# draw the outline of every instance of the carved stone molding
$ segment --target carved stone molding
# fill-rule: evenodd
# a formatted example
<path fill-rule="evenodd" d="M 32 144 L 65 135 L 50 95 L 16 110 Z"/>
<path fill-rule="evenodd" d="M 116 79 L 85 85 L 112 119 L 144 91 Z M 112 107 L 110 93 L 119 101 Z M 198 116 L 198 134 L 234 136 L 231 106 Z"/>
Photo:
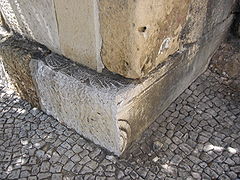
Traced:
<path fill-rule="evenodd" d="M 128 138 L 132 137 L 131 136 L 131 128 L 129 124 L 126 120 L 120 120 L 122 119 L 118 120 L 118 124 L 120 132 L 120 136 L 121 152 L 122 152 L 126 149 L 128 142 Z"/>

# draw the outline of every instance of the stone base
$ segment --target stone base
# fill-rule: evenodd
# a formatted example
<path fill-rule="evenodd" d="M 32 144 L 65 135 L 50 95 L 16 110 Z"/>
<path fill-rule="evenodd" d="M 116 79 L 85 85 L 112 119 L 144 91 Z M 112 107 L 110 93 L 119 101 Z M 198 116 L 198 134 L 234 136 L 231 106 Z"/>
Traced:
<path fill-rule="evenodd" d="M 9 80 L 14 86 L 17 92 L 21 97 L 29 102 L 34 106 L 39 107 L 39 100 L 36 89 L 33 82 L 31 75 L 31 70 L 30 72 L 29 64 L 32 59 L 38 59 L 43 58 L 51 52 L 45 47 L 35 42 L 27 40 L 17 35 L 12 37 L 9 33 L 5 35 L 7 36 L 0 41 L 0 59 L 1 59 Z"/>
<path fill-rule="evenodd" d="M 150 125 L 170 104 L 176 98 L 180 95 L 182 91 L 190 85 L 207 67 L 210 59 L 223 38 L 225 33 L 220 30 L 229 28 L 232 18 L 229 18 L 212 32 L 206 35 L 200 40 L 198 44 L 193 44 L 184 51 L 177 54 L 169 59 L 166 64 L 156 70 L 146 78 L 140 81 L 135 81 L 119 78 L 117 79 L 113 76 L 107 76 L 98 74 L 93 71 L 77 65 L 57 55 L 51 54 L 45 58 L 45 63 L 41 61 L 33 60 L 31 64 L 33 78 L 35 79 L 42 107 L 47 113 L 52 115 L 59 120 L 66 123 L 69 126 L 76 129 L 81 134 L 118 155 Z"/>
<path fill-rule="evenodd" d="M 0 52 L 3 57 L 3 62 L 7 71 L 18 85 L 20 90 L 25 89 L 24 93 L 30 102 L 34 104 L 39 104 L 43 110 L 60 121 L 65 123 L 87 138 L 113 152 L 117 155 L 121 154 L 131 142 L 135 140 L 170 104 L 176 98 L 204 71 L 208 65 L 210 59 L 224 37 L 232 21 L 232 15 L 203 36 L 195 43 L 187 44 L 182 50 L 172 56 L 163 64 L 145 78 L 140 80 L 132 80 L 123 78 L 109 73 L 101 74 L 73 62 L 63 57 L 56 54 L 47 52 L 42 46 L 41 53 L 37 53 L 36 44 L 31 44 L 31 46 L 24 45 L 28 41 L 22 42 L 22 46 L 16 49 L 16 45 L 21 41 L 16 40 L 17 43 L 4 41 L 0 46 Z M 11 68 L 16 66 L 18 59 L 22 60 L 21 68 Z M 29 53 L 29 56 L 21 54 L 24 52 Z M 21 77 L 28 77 L 22 80 Z M 30 87 L 25 85 L 30 83 Z M 33 95 L 29 96 L 30 91 Z M 20 69 L 21 71 L 15 72 Z M 9 50 L 14 49 L 14 51 Z"/>

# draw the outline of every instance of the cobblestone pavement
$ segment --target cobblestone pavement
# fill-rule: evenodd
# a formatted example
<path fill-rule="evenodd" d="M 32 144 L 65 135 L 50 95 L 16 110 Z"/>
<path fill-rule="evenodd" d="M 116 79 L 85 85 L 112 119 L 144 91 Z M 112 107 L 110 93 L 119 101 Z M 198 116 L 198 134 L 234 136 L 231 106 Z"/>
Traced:
<path fill-rule="evenodd" d="M 0 179 L 67 179 L 110 179 L 145 179 L 149 180 L 154 179 L 218 179 L 223 180 L 240 178 L 240 96 L 239 92 L 234 92 L 221 83 L 221 78 L 217 74 L 211 73 L 209 69 L 195 81 L 144 133 L 127 151 L 121 158 L 117 158 L 79 135 L 73 129 L 68 129 L 65 125 L 58 123 L 55 119 L 32 107 L 26 102 L 20 99 L 4 87 L 0 87 Z"/>

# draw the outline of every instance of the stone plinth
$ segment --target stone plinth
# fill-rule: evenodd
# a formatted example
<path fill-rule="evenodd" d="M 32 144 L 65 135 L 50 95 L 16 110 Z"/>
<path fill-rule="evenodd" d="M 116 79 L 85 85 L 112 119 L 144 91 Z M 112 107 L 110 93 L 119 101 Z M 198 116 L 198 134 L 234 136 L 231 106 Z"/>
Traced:
<path fill-rule="evenodd" d="M 21 97 L 29 102 L 34 106 L 39 107 L 39 98 L 31 76 L 31 72 L 30 69 L 29 64 L 32 59 L 37 59 L 41 58 L 50 53 L 50 51 L 45 47 L 35 42 L 29 41 L 27 41 L 21 38 L 15 37 L 13 37 L 9 36 L 11 37 L 0 43 L 0 59 L 1 59 L 6 72 L 8 75 L 9 79 Z"/>

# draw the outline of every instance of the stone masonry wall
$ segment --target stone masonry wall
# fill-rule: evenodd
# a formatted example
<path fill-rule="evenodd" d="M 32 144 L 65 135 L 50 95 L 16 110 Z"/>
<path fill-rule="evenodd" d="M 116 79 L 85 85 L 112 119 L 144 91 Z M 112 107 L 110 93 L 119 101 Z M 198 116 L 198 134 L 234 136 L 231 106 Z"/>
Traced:
<path fill-rule="evenodd" d="M 100 72 L 105 68 L 124 77 L 136 79 L 145 77 L 158 66 L 165 62 L 168 58 L 179 51 L 183 51 L 185 46 L 191 43 L 196 43 L 199 39 L 228 17 L 236 0 L 168 0 L 170 1 L 142 0 L 135 1 L 129 0 L 120 0 L 116 1 L 112 0 L 71 0 L 67 3 L 62 0 L 46 0 L 48 1 L 28 0 L 17 1 L 11 0 L 2 0 L 0 3 L 1 10 L 8 25 L 14 30 L 45 45 L 54 52 L 61 54 L 74 61 Z"/>
<path fill-rule="evenodd" d="M 144 72 L 137 70 L 139 63 L 139 54 L 134 54 L 131 48 L 136 48 L 135 42 L 142 43 L 142 47 L 151 42 L 158 47 L 156 50 L 162 47 L 163 52 L 171 54 L 171 47 L 167 45 L 170 41 L 166 40 L 164 46 L 155 42 L 155 36 L 151 41 L 148 37 L 143 41 L 137 40 L 138 33 L 145 33 L 140 31 L 146 31 L 146 34 L 151 32 L 151 26 L 145 26 L 148 28 L 137 28 L 137 33 L 130 32 L 128 28 L 120 32 L 113 28 L 111 33 L 112 38 L 102 36 L 103 47 L 102 53 L 106 47 L 106 37 L 109 41 L 118 40 L 114 38 L 118 34 L 121 40 L 125 32 L 127 46 L 118 47 L 114 45 L 109 47 L 114 48 L 113 54 L 119 50 L 124 53 L 132 52 L 132 59 L 128 66 L 134 65 L 134 68 L 126 69 L 116 68 L 116 72 L 128 77 L 136 78 L 143 77 L 139 79 L 132 80 L 106 71 L 99 73 L 80 64 L 48 50 L 45 46 L 15 34 L 3 38 L 0 43 L 0 53 L 5 70 L 21 96 L 30 102 L 35 106 L 39 106 L 50 115 L 62 122 L 75 129 L 81 134 L 96 143 L 118 155 L 122 154 L 123 152 L 171 103 L 175 99 L 206 69 L 212 56 L 226 35 L 232 23 L 233 17 L 232 10 L 235 0 L 197 0 L 187 1 L 183 8 L 182 15 L 178 17 L 173 11 L 167 11 L 168 7 L 166 5 L 166 15 L 173 15 L 168 22 L 171 23 L 175 30 L 175 34 L 178 43 L 174 47 L 178 50 L 170 56 L 166 55 L 166 59 L 162 59 L 160 64 L 156 63 L 147 67 Z M 100 24 L 106 20 L 104 17 L 112 13 L 102 14 L 101 13 L 116 10 L 120 6 L 124 9 L 129 16 L 128 20 L 125 16 L 126 23 L 132 24 L 131 20 L 137 17 L 136 12 L 146 3 L 150 3 L 158 4 L 159 1 L 139 1 L 129 5 L 129 1 L 118 1 L 114 6 L 112 1 L 99 0 L 100 7 L 107 7 L 100 10 Z M 156 57 L 146 52 L 143 47 L 142 51 L 143 55 L 149 58 L 150 62 L 154 62 Z M 121 57 L 117 55 L 115 58 L 108 60 L 113 67 L 115 62 L 121 62 L 114 59 Z M 176 21 L 182 22 L 181 31 L 176 27 Z M 176 8 L 180 1 L 174 1 L 172 9 Z M 161 43 L 168 34 L 157 38 Z M 163 8 L 166 4 L 160 4 L 156 8 Z M 100 32 L 109 30 L 110 27 L 107 26 Z M 115 24 L 125 21 L 120 19 Z M 120 29 L 127 28 L 119 26 Z M 125 61 L 130 60 L 126 57 Z M 9 2 L 5 0 L 0 2 Z M 131 41 L 135 35 L 134 41 Z M 118 13 L 114 14 L 118 17 Z M 161 28 L 157 31 L 161 32 Z M 131 73 L 132 69 L 135 73 Z"/>

